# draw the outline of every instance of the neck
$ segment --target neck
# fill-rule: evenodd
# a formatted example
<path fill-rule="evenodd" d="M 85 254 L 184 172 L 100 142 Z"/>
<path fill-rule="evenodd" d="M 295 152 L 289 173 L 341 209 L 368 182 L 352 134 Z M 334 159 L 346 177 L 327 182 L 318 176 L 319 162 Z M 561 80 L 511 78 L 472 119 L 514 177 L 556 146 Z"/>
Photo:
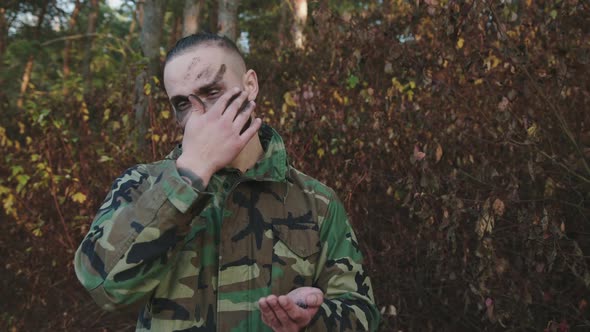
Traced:
<path fill-rule="evenodd" d="M 255 134 L 246 145 L 238 155 L 231 163 L 229 166 L 238 169 L 243 173 L 244 173 L 249 169 L 253 167 L 256 163 L 262 156 L 264 152 L 258 134 Z"/>

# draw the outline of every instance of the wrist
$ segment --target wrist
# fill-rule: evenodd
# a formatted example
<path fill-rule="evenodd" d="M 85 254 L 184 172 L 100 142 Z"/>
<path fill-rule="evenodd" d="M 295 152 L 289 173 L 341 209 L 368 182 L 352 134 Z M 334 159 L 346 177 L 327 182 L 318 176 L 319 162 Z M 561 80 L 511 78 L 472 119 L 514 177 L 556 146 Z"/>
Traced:
<path fill-rule="evenodd" d="M 211 177 L 215 171 L 210 167 L 201 164 L 197 162 L 190 162 L 185 158 L 181 155 L 176 161 L 176 165 L 178 172 L 182 179 L 190 185 L 199 190 L 205 190 Z"/>

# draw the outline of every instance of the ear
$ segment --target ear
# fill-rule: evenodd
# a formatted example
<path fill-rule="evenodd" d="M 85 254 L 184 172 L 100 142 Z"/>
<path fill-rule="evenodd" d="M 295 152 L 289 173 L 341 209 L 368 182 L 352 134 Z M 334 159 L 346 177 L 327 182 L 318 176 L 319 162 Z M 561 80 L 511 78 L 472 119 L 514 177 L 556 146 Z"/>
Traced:
<path fill-rule="evenodd" d="M 248 94 L 248 100 L 251 101 L 255 100 L 257 96 L 259 89 L 257 75 L 255 71 L 251 69 L 244 74 L 243 79 L 243 84 Z"/>

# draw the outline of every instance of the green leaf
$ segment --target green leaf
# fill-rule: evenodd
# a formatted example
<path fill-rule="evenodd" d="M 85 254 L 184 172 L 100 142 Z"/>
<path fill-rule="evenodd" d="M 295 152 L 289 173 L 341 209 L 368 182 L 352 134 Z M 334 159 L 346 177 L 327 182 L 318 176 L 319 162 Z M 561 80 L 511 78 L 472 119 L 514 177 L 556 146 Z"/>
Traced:
<path fill-rule="evenodd" d="M 43 125 L 47 122 L 45 120 L 46 116 L 50 113 L 50 110 L 49 109 L 45 109 L 43 110 L 42 110 L 37 119 L 37 123 Z"/>
<path fill-rule="evenodd" d="M 108 156 L 104 155 L 100 157 L 98 161 L 100 163 L 109 162 L 107 161 L 111 161 L 114 159 Z"/>
<path fill-rule="evenodd" d="M 86 195 L 80 192 L 78 192 L 71 196 L 72 201 L 79 203 L 83 203 L 86 201 L 87 197 Z"/>
<path fill-rule="evenodd" d="M 30 178 L 28 175 L 24 174 L 21 174 L 16 177 L 18 184 L 16 189 L 17 193 L 20 193 L 24 187 L 25 187 L 28 182 Z"/>
<path fill-rule="evenodd" d="M 37 237 L 41 237 L 43 234 L 42 230 L 39 228 L 37 228 L 32 231 L 33 235 Z"/>
<path fill-rule="evenodd" d="M 353 89 L 358 85 L 360 81 L 359 78 L 352 74 L 348 77 L 347 81 L 347 85 L 349 89 Z"/>
<path fill-rule="evenodd" d="M 24 171 L 23 167 L 19 165 L 16 165 L 11 167 L 12 176 L 14 176 L 23 173 Z"/>

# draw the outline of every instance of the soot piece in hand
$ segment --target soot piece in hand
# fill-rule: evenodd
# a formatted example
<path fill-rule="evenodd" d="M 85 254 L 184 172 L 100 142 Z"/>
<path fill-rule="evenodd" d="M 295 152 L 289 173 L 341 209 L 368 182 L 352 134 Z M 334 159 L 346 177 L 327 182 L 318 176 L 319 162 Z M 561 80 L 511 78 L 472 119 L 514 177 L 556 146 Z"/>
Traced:
<path fill-rule="evenodd" d="M 299 308 L 307 309 L 308 307 L 308 305 L 304 302 L 300 300 L 296 302 L 297 306 L 301 307 Z"/>

